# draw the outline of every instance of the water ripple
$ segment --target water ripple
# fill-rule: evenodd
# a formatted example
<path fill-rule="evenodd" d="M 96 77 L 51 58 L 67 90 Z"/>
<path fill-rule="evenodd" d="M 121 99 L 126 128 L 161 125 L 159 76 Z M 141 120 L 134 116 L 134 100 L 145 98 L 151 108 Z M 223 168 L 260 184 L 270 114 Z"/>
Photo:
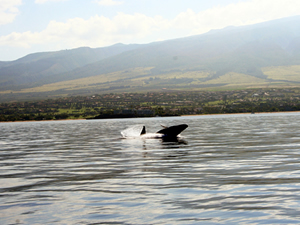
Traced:
<path fill-rule="evenodd" d="M 0 224 L 202 224 L 298 224 L 300 220 L 300 198 L 298 194 L 300 190 L 299 150 L 300 144 L 299 123 L 300 113 L 289 114 L 231 115 L 111 120 L 13 123 L 0 124 L 2 132 L 0 136 Z M 146 124 L 148 132 L 154 132 L 159 129 L 159 124 L 173 125 L 183 123 L 189 124 L 189 128 L 183 133 L 183 137 L 175 142 L 163 142 L 159 140 L 121 139 L 120 130 L 141 123 Z"/>

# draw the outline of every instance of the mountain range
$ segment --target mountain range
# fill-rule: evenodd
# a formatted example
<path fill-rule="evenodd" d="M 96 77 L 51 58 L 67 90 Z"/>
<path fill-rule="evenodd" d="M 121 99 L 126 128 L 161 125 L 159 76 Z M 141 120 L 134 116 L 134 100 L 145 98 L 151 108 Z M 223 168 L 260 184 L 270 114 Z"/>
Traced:
<path fill-rule="evenodd" d="M 40 97 L 49 97 L 110 92 L 125 92 L 171 90 L 189 90 L 246 88 L 288 86 L 287 87 L 299 86 L 300 82 L 300 16 L 296 16 L 252 25 L 237 27 L 229 27 L 194 36 L 145 44 L 135 44 L 127 45 L 121 44 L 100 48 L 83 47 L 75 49 L 54 52 L 34 53 L 14 61 L 0 62 L 0 94 L 3 101 L 30 99 Z"/>

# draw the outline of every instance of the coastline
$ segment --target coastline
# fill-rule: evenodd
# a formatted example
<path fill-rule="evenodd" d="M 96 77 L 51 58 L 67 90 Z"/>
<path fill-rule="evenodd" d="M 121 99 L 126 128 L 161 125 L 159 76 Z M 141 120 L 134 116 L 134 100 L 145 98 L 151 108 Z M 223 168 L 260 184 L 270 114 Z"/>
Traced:
<path fill-rule="evenodd" d="M 247 115 L 264 114 L 268 114 L 285 113 L 300 113 L 300 111 L 280 111 L 278 112 L 256 112 L 253 114 L 248 112 L 246 113 L 233 113 L 215 114 L 201 114 L 183 115 L 179 115 L 179 117 L 185 117 L 196 116 L 200 116 L 223 115 Z M 81 120 L 93 120 L 91 119 L 87 119 L 81 118 L 83 119 L 69 119 L 51 120 L 34 120 L 16 121 L 0 121 L 0 123 L 7 123 L 24 122 L 41 122 L 58 121 L 64 121 Z M 98 118 L 100 119 L 96 119 L 94 120 L 109 119 L 107 118 Z M 134 117 L 137 118 L 142 118 L 144 117 Z M 146 117 L 144 118 L 149 118 L 150 117 Z M 111 118 L 114 119 L 116 118 Z"/>
<path fill-rule="evenodd" d="M 31 120 L 15 121 L 0 121 L 0 123 L 8 123 L 23 122 L 42 122 L 57 121 L 67 121 L 71 120 L 69 121 L 74 120 L 87 120 L 85 119 L 60 119 L 58 120 Z"/>
<path fill-rule="evenodd" d="M 253 113 L 253 114 L 249 112 L 243 113 L 228 113 L 220 114 L 222 113 L 214 114 L 201 114 L 185 115 L 181 115 L 182 117 L 197 116 L 201 116 L 216 115 L 248 115 L 263 114 L 269 114 L 284 113 L 300 113 L 300 111 L 280 111 L 278 112 L 257 112 Z"/>

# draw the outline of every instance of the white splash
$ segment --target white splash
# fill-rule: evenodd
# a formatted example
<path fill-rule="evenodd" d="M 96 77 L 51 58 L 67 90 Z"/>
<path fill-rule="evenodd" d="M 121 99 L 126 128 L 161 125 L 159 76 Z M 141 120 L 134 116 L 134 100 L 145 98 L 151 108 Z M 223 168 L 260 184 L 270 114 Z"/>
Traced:
<path fill-rule="evenodd" d="M 121 132 L 122 136 L 125 138 L 135 138 L 140 137 L 143 127 L 143 125 L 135 125 L 133 126 L 128 128 L 122 131 Z"/>

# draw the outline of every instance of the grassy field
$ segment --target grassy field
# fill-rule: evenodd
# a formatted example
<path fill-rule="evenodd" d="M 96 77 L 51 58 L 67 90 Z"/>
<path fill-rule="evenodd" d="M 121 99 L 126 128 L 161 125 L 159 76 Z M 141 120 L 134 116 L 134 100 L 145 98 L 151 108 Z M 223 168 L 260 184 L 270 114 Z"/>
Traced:
<path fill-rule="evenodd" d="M 210 80 L 202 83 L 205 84 L 222 84 L 225 86 L 232 86 L 230 87 L 239 86 L 243 86 L 247 85 L 251 86 L 259 84 L 263 85 L 267 84 L 266 80 L 248 75 L 239 73 L 230 72 L 216 79 Z"/>
<path fill-rule="evenodd" d="M 289 66 L 271 67 L 267 67 L 262 69 L 263 73 L 268 76 L 269 79 L 281 80 L 290 81 L 300 82 L 300 65 L 292 65 L 294 66 Z"/>
<path fill-rule="evenodd" d="M 52 97 L 76 95 L 87 95 L 95 93 L 140 92 L 145 92 L 171 90 L 175 91 L 180 90 L 230 90 L 251 88 L 286 87 L 300 87 L 300 65 L 294 65 L 292 66 L 266 67 L 261 69 L 268 78 L 264 79 L 240 73 L 231 72 L 214 79 L 208 79 L 216 72 L 212 71 L 193 71 L 183 70 L 171 71 L 161 74 L 151 74 L 152 67 L 136 68 L 79 79 L 49 84 L 38 87 L 24 89 L 17 91 L 5 91 L 1 92 L 3 99 L 6 98 L 10 101 L 14 99 L 29 99 L 34 96 L 36 98 Z"/>
<path fill-rule="evenodd" d="M 43 85 L 39 87 L 23 89 L 20 91 L 13 91 L 17 93 L 40 92 L 45 92 L 54 91 L 62 89 L 69 90 L 88 89 L 96 87 L 94 86 L 104 85 L 108 85 L 108 83 L 115 82 L 125 82 L 122 80 L 126 79 L 125 80 L 131 77 L 142 76 L 148 74 L 151 67 L 149 68 L 135 68 L 130 70 L 114 72 L 115 73 L 103 74 L 101 75 L 78 79 L 67 81 L 53 83 L 51 84 Z M 5 92 L 0 92 L 3 93 L 8 93 L 12 91 L 3 91 Z"/>

